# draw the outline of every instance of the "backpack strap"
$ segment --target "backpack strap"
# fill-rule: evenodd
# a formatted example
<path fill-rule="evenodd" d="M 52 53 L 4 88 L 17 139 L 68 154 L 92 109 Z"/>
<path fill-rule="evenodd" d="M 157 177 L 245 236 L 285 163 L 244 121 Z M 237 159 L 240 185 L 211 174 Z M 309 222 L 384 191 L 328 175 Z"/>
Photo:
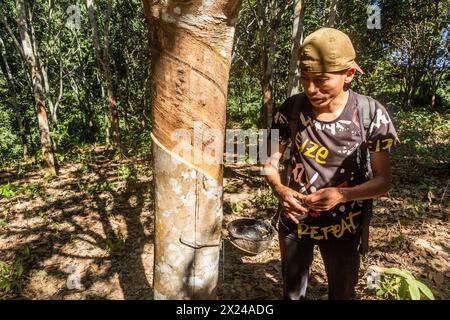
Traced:
<path fill-rule="evenodd" d="M 295 142 L 295 136 L 300 124 L 300 115 L 302 106 L 304 106 L 306 98 L 306 95 L 302 92 L 291 97 L 293 100 L 291 104 L 291 108 L 288 117 L 288 123 L 290 128 L 291 134 L 291 144 Z M 288 160 L 284 161 L 284 169 L 282 173 L 282 181 L 283 185 L 288 186 L 289 184 L 290 176 L 292 172 L 293 168 L 292 167 L 291 160 L 293 149 L 291 145 L 291 151 L 290 156 Z"/>
<path fill-rule="evenodd" d="M 304 106 L 306 96 L 303 92 L 290 97 L 294 101 L 292 101 L 288 116 L 288 123 L 290 128 L 291 134 L 291 144 L 295 142 L 295 136 L 300 124 L 300 114 L 302 106 Z M 285 161 L 282 157 L 283 168 L 280 174 L 281 181 L 284 186 L 288 186 L 290 181 L 290 177 L 293 170 L 291 160 L 293 151 L 291 145 L 290 157 Z M 279 232 L 279 225 L 281 222 L 280 216 L 282 211 L 281 203 L 279 203 L 278 208 L 275 214 L 271 219 L 271 223 L 274 228 Z"/>
<path fill-rule="evenodd" d="M 364 168 L 366 172 L 366 179 L 370 179 L 372 177 L 372 173 L 370 161 L 370 153 L 368 149 L 367 138 L 371 121 L 375 108 L 375 101 L 369 97 L 355 93 L 359 119 L 363 142 L 361 150 L 361 160 L 364 165 Z M 365 255 L 369 249 L 369 226 L 373 211 L 373 199 L 363 200 L 363 214 L 361 218 L 361 240 L 359 250 L 362 255 Z"/>
<path fill-rule="evenodd" d="M 368 96 L 366 96 L 355 93 L 356 97 L 357 106 L 358 108 L 361 127 L 361 129 L 364 128 L 364 131 L 362 131 L 363 142 L 366 142 L 370 124 L 371 123 L 372 113 L 372 109 L 371 104 L 374 104 L 373 103 Z"/>

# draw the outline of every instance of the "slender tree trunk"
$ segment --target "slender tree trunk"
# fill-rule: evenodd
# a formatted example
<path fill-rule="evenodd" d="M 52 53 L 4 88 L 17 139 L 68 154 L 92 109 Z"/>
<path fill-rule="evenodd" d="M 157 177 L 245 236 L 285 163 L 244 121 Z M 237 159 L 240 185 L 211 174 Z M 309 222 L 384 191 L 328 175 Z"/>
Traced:
<path fill-rule="evenodd" d="M 33 22 L 33 17 L 30 6 L 26 5 L 25 7 L 27 16 L 29 21 L 28 28 L 29 33 L 32 40 L 32 46 L 34 54 L 35 55 L 38 68 L 41 78 L 41 82 L 45 96 L 47 105 L 50 112 L 51 120 L 56 127 L 58 125 L 57 112 L 51 96 L 50 86 L 46 69 L 46 67 L 41 59 L 38 51 Z M 54 152 L 56 152 L 56 145 L 53 141 L 52 147 Z M 49 12 L 49 21 L 53 20 L 52 19 L 51 10 Z M 50 3 L 49 3 L 51 8 L 51 1 Z"/>
<path fill-rule="evenodd" d="M 261 59 L 262 75 L 261 79 L 262 97 L 262 128 L 270 128 L 271 124 L 273 108 L 273 76 L 276 45 L 276 30 L 275 26 L 276 22 L 274 21 L 276 14 L 276 1 L 271 1 L 266 5 L 263 0 L 258 1 L 258 18 L 262 23 L 259 34 L 260 40 L 260 44 L 262 55 Z"/>
<path fill-rule="evenodd" d="M 336 22 L 338 0 L 331 0 L 329 10 L 328 18 L 326 24 L 327 27 L 334 27 Z"/>
<path fill-rule="evenodd" d="M 438 88 L 437 85 L 437 65 L 438 49 L 437 46 L 433 53 L 435 56 L 433 59 L 433 68 L 431 74 L 431 108 L 435 110 L 436 104 L 436 92 Z M 435 35 L 438 36 L 439 34 L 440 27 L 439 18 L 439 0 L 434 0 L 435 9 L 434 12 Z"/>
<path fill-rule="evenodd" d="M 121 148 L 120 134 L 119 129 L 119 119 L 117 111 L 117 103 L 115 98 L 110 61 L 109 29 L 109 25 L 112 8 L 112 0 L 108 0 L 108 5 L 105 17 L 104 38 L 104 44 L 103 53 L 102 55 L 99 42 L 98 29 L 95 17 L 93 4 L 93 0 L 86 0 L 86 4 L 88 12 L 89 19 L 92 29 L 93 40 L 97 58 L 102 68 L 102 73 L 105 84 L 107 95 L 112 133 L 113 146 L 117 149 Z"/>
<path fill-rule="evenodd" d="M 21 139 L 23 152 L 23 156 L 24 160 L 28 160 L 28 152 L 27 139 L 25 127 L 23 122 L 22 113 L 22 109 L 17 102 L 16 93 L 16 84 L 12 75 L 6 56 L 6 52 L 4 42 L 0 36 L 0 54 L 2 58 L 0 61 L 0 67 L 7 81 L 8 86 L 10 94 L 10 100 L 14 110 L 19 131 L 19 135 Z"/>
<path fill-rule="evenodd" d="M 37 114 L 40 137 L 42 156 L 47 174 L 56 175 L 56 169 L 55 160 L 53 152 L 53 144 L 50 133 L 44 99 L 44 91 L 42 85 L 43 81 L 41 72 L 39 62 L 35 53 L 37 50 L 35 39 L 31 37 L 29 31 L 31 28 L 27 22 L 27 8 L 24 0 L 16 0 L 17 19 L 17 23 L 19 27 L 22 49 L 27 62 L 32 81 L 34 97 L 37 108 Z"/>
<path fill-rule="evenodd" d="M 303 41 L 304 23 L 303 25 L 305 7 L 304 4 L 304 0 L 296 0 L 295 4 L 294 13 L 294 18 L 292 35 L 291 54 L 290 62 L 289 67 L 288 90 L 287 95 L 289 97 L 298 93 L 300 84 L 299 82 L 300 78 L 300 74 L 299 63 L 298 55 L 299 49 Z"/>
<path fill-rule="evenodd" d="M 111 125 L 110 118 L 108 115 L 108 109 L 107 105 L 104 104 L 103 107 L 104 114 L 105 132 L 105 143 L 108 145 L 112 144 L 111 143 L 110 137 L 111 135 L 110 133 L 111 129 Z M 106 97 L 105 90 L 101 83 L 100 79 L 97 76 L 97 79 L 100 85 L 101 89 L 101 91 L 102 101 L 106 102 Z"/>
<path fill-rule="evenodd" d="M 204 1 L 200 0 L 159 2 L 144 0 L 144 7 L 151 34 L 152 66 L 152 132 L 154 165 L 155 199 L 155 244 L 154 289 L 155 299 L 216 299 L 222 220 L 222 197 L 224 130 L 228 80 L 236 18 L 240 5 L 240 0 Z M 185 141 L 194 149 L 194 161 L 189 153 L 180 153 L 178 149 L 180 140 L 173 139 L 177 129 L 187 129 L 191 137 Z M 198 159 L 196 155 L 204 156 L 212 138 L 216 141 L 211 155 L 217 162 Z"/>

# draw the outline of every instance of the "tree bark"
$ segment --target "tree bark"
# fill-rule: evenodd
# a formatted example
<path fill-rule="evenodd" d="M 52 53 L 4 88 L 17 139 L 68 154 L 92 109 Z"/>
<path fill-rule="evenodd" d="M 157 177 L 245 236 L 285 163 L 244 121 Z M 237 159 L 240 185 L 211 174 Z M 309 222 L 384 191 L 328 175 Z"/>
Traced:
<path fill-rule="evenodd" d="M 299 59 L 298 55 L 299 49 L 303 41 L 304 23 L 303 25 L 305 7 L 303 0 L 296 0 L 294 10 L 294 18 L 292 35 L 291 54 L 290 62 L 289 66 L 288 89 L 287 95 L 289 97 L 298 93 L 300 84 L 299 82 L 300 78 Z"/>
<path fill-rule="evenodd" d="M 58 125 L 57 112 L 57 106 L 54 105 L 53 100 L 51 96 L 50 86 L 46 69 L 46 67 L 43 61 L 40 57 L 39 52 L 37 48 L 37 43 L 35 35 L 34 27 L 33 22 L 33 15 L 30 6 L 26 4 L 25 8 L 28 19 L 28 28 L 30 36 L 32 40 L 32 46 L 34 54 L 36 57 L 38 68 L 42 81 L 43 93 L 44 91 L 48 109 L 50 112 L 50 118 L 53 124 L 56 126 Z M 56 145 L 53 140 L 52 147 L 54 152 L 56 152 Z M 49 22 L 52 19 L 51 12 L 49 9 Z M 51 1 L 50 4 L 50 9 L 51 7 Z"/>
<path fill-rule="evenodd" d="M 44 99 L 44 95 L 42 73 L 37 55 L 37 47 L 34 38 L 30 36 L 29 30 L 32 30 L 27 21 L 27 8 L 24 0 L 16 0 L 17 22 L 20 33 L 22 50 L 32 79 L 34 97 L 37 107 L 37 114 L 41 148 L 42 152 L 42 156 L 47 173 L 53 175 L 57 175 L 55 161 L 53 151 L 53 144 L 50 133 Z"/>
<path fill-rule="evenodd" d="M 261 84 L 262 92 L 262 128 L 270 128 L 271 124 L 273 108 L 273 80 L 274 58 L 276 47 L 276 29 L 275 27 L 276 21 L 273 20 L 276 19 L 276 1 L 271 1 L 266 5 L 263 0 L 259 0 L 258 5 L 258 19 L 262 22 L 259 33 L 262 56 L 261 60 L 262 72 Z"/>
<path fill-rule="evenodd" d="M 222 196 L 224 131 L 228 81 L 236 17 L 240 6 L 240 0 L 194 1 L 160 1 L 144 0 L 144 7 L 151 36 L 152 72 L 152 129 L 155 194 L 155 236 L 154 299 L 216 299 L 222 221 Z M 180 128 L 188 129 L 190 136 L 187 141 L 194 151 L 194 155 L 203 153 L 208 146 L 209 129 L 216 129 L 215 136 L 217 144 L 213 154 L 220 163 L 192 160 L 192 153 L 181 153 L 177 150 L 179 139 L 173 139 L 173 134 Z"/>
<path fill-rule="evenodd" d="M 104 42 L 103 55 L 101 52 L 99 40 L 98 31 L 93 4 L 93 0 L 86 0 L 86 5 L 87 7 L 89 20 L 92 28 L 92 33 L 95 51 L 97 58 L 102 69 L 102 76 L 105 83 L 107 94 L 107 98 L 109 109 L 113 146 L 117 149 L 121 148 L 119 125 L 119 119 L 117 109 L 117 103 L 115 97 L 112 76 L 110 61 L 109 29 L 109 25 L 112 8 L 112 0 L 108 0 L 108 5 L 105 17 L 104 38 Z"/>
<path fill-rule="evenodd" d="M 326 24 L 327 27 L 331 27 L 332 28 L 335 26 L 337 13 L 337 8 L 338 0 L 331 0 L 329 12 L 328 17 Z"/>

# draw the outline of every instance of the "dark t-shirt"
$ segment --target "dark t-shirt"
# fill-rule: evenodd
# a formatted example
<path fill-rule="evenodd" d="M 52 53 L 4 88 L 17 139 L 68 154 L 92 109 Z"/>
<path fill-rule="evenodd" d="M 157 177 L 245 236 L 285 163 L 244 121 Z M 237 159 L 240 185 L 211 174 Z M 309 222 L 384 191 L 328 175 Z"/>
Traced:
<path fill-rule="evenodd" d="M 327 187 L 351 187 L 367 181 L 362 150 L 363 141 L 362 136 L 365 129 L 361 129 L 355 93 L 349 89 L 349 96 L 348 101 L 340 115 L 334 121 L 321 121 L 314 119 L 312 106 L 307 98 L 303 99 L 304 103 L 301 107 L 295 135 L 292 134 L 289 120 L 294 101 L 299 101 L 295 96 L 288 98 L 274 115 L 271 129 L 279 129 L 279 143 L 283 145 L 292 144 L 290 161 L 292 169 L 289 181 L 289 187 L 305 195 Z M 328 240 L 346 238 L 356 234 L 359 230 L 363 201 L 351 201 L 339 205 L 328 211 L 309 211 L 308 216 L 296 225 L 283 214 L 281 214 L 281 223 L 292 232 L 296 232 L 299 238 L 310 238 L 316 240 Z M 370 152 L 391 151 L 398 141 L 396 130 L 386 110 L 379 102 L 375 101 L 375 112 L 371 113 L 372 118 L 367 135 L 368 148 Z"/>

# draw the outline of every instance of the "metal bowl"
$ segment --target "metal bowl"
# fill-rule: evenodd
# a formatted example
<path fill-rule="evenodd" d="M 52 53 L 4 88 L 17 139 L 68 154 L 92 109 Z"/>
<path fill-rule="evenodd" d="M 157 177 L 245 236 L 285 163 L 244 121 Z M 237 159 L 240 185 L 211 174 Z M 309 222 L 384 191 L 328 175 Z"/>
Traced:
<path fill-rule="evenodd" d="M 229 223 L 227 227 L 231 243 L 239 249 L 247 253 L 255 255 L 261 253 L 269 247 L 275 235 L 275 230 L 270 223 L 261 220 L 246 218 L 235 220 Z"/>

